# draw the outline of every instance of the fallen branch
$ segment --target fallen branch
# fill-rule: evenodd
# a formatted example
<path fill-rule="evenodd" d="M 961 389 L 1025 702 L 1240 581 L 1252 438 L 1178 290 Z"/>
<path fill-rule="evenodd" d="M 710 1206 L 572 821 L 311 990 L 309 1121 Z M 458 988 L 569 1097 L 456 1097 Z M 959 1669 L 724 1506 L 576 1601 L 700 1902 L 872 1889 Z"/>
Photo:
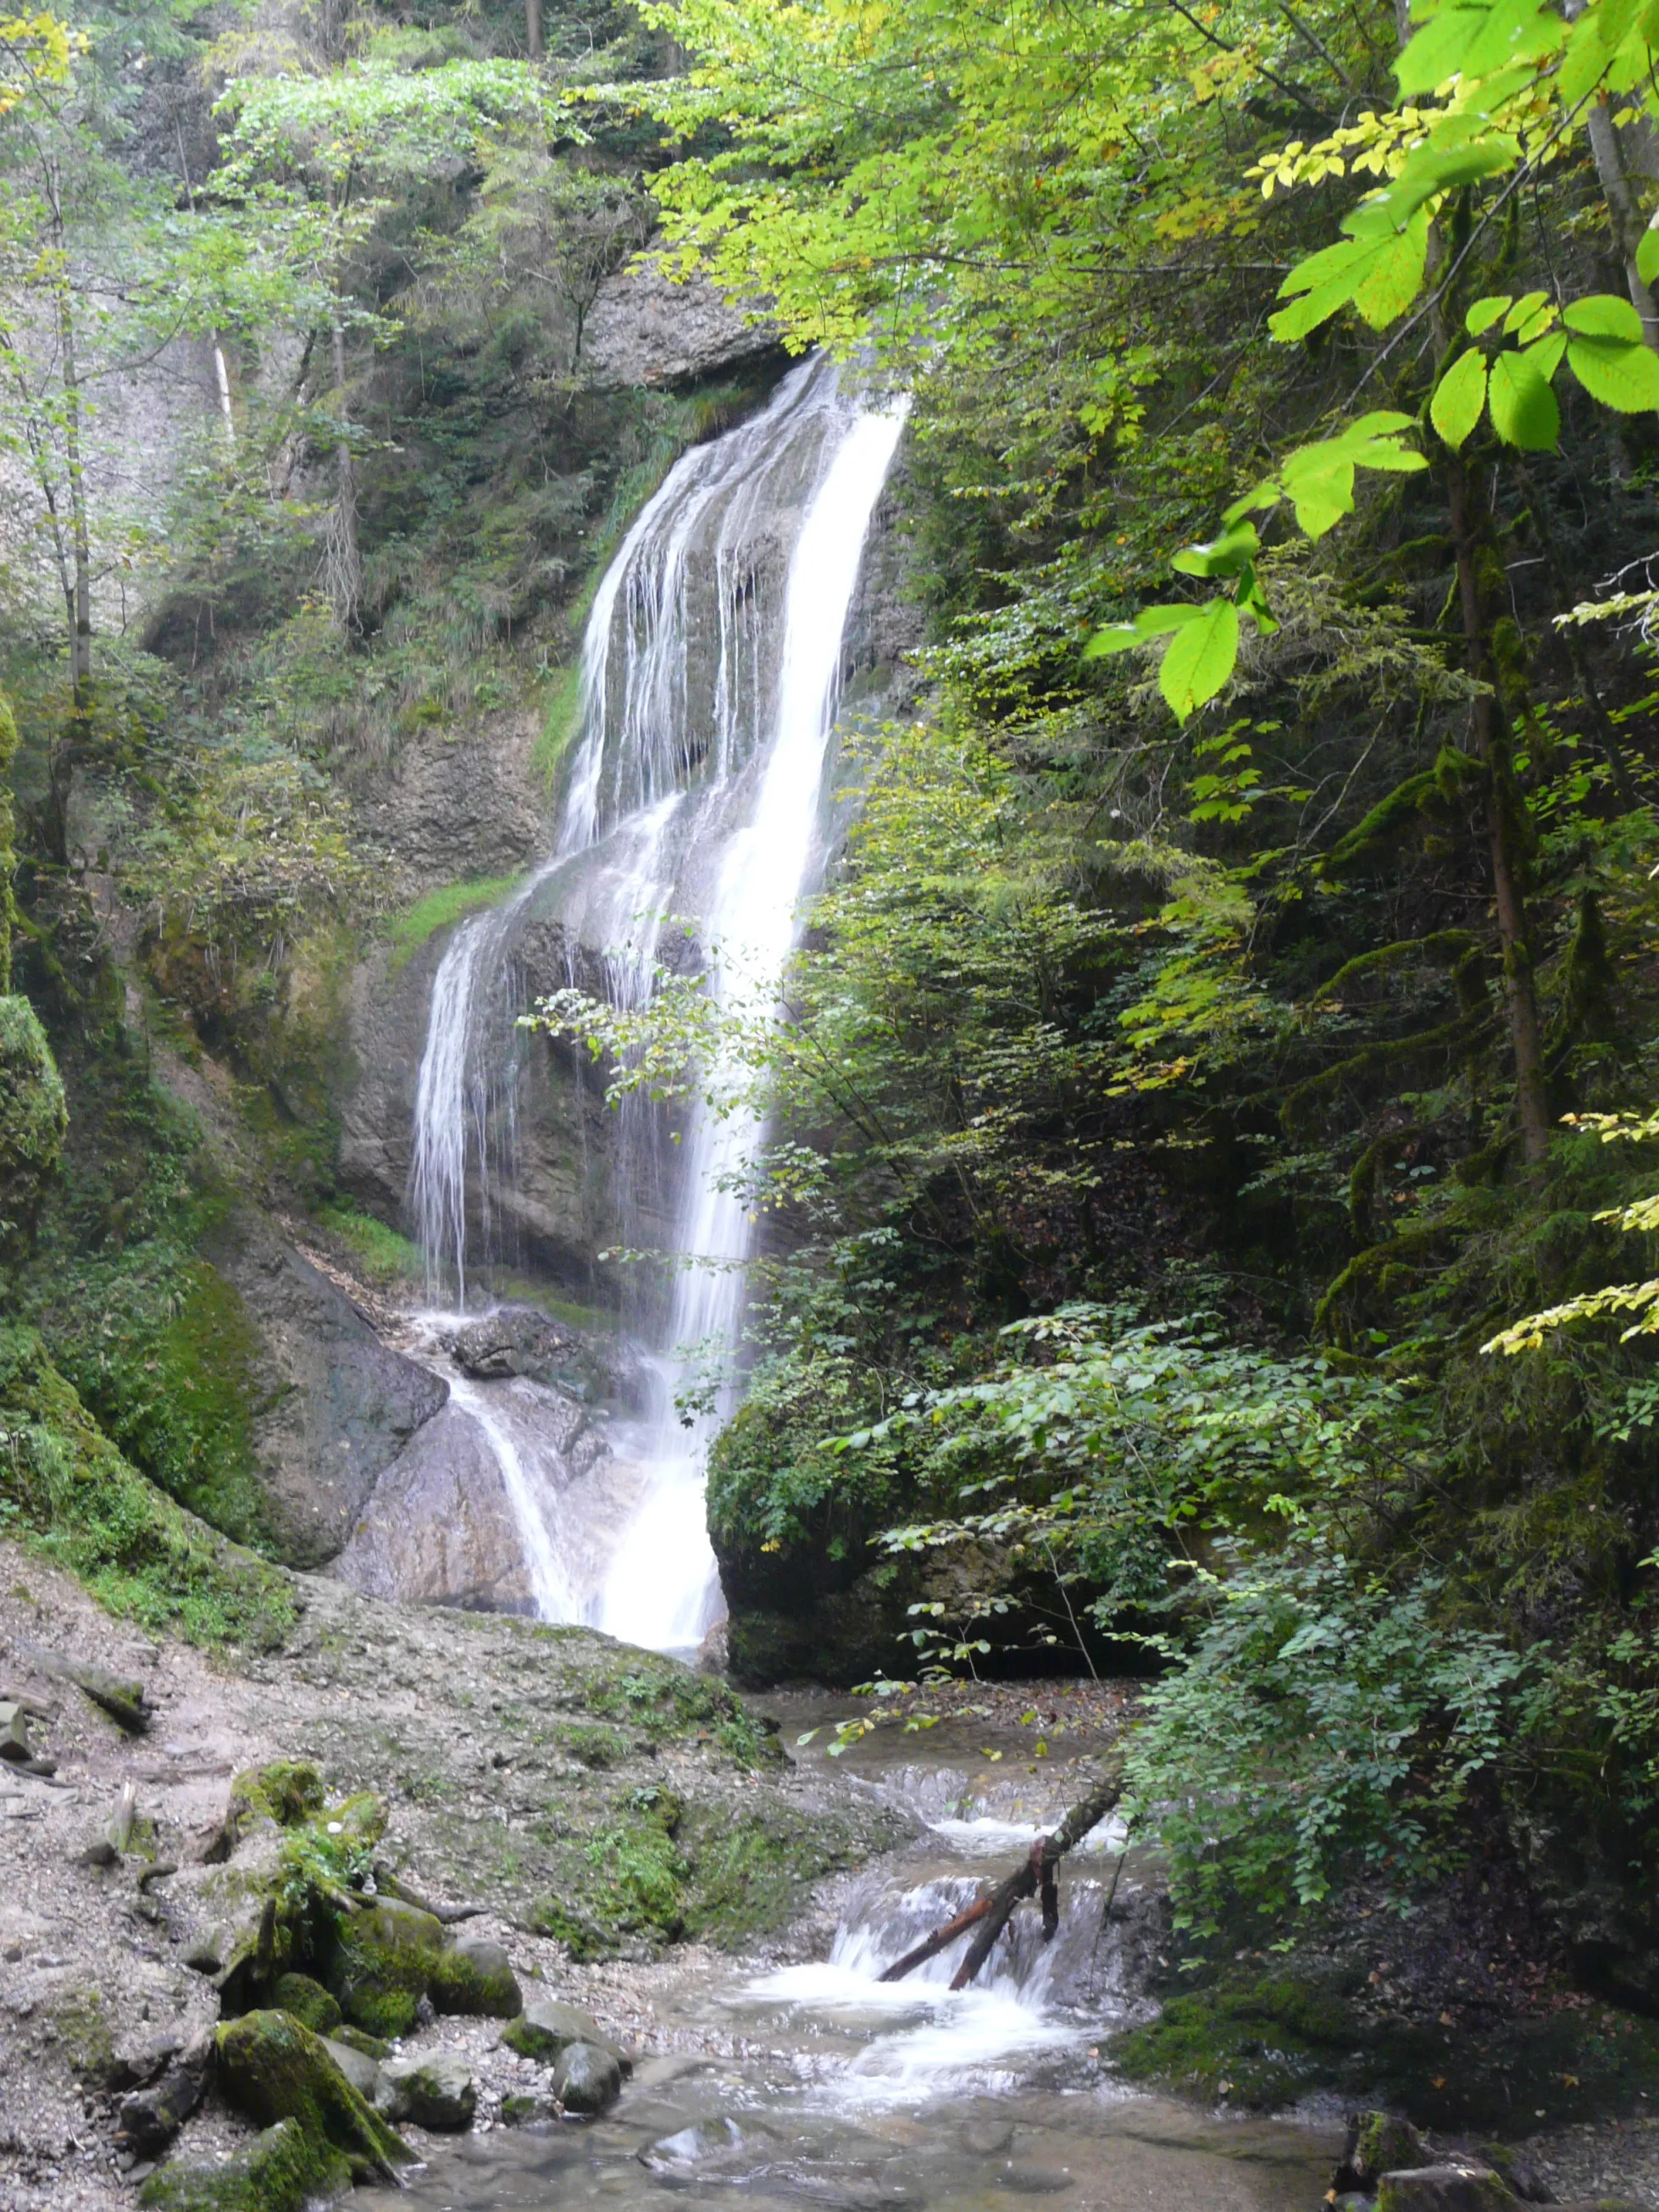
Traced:
<path fill-rule="evenodd" d="M 441 1905 L 433 1902 L 410 1887 L 382 1863 L 376 1861 L 374 1870 L 376 1885 L 379 1890 L 429 1915 L 446 1925 L 453 1925 L 466 1919 L 483 1916 L 488 1908 L 478 1905 Z"/>
<path fill-rule="evenodd" d="M 1040 1895 L 1043 1942 L 1051 1940 L 1060 1923 L 1056 1864 L 1101 1822 L 1117 1803 L 1122 1792 L 1122 1753 L 1115 1758 L 1091 1795 L 1068 1811 L 1053 1834 L 1035 1838 L 1027 1857 L 995 1889 L 936 1931 L 881 1975 L 883 1982 L 899 1981 L 973 1926 L 977 1930 L 950 1985 L 953 1991 L 966 1988 L 984 1964 L 1017 1905 L 1026 1899 Z"/>

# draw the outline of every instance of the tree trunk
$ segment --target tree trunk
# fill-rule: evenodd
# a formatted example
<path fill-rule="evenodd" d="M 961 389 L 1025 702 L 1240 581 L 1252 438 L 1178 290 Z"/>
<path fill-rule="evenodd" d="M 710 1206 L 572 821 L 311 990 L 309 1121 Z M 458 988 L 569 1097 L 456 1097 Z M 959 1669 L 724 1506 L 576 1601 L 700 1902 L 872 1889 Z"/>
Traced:
<path fill-rule="evenodd" d="M 1545 1159 L 1552 1132 L 1541 1028 L 1538 1010 L 1525 896 L 1526 855 L 1521 826 L 1523 804 L 1512 775 L 1508 731 L 1499 693 L 1478 566 L 1477 527 L 1464 464 L 1454 455 L 1446 466 L 1460 603 L 1470 672 L 1485 686 L 1474 705 L 1476 750 L 1489 769 L 1488 836 L 1496 919 L 1503 961 L 1523 1155 L 1529 1166 Z"/>
<path fill-rule="evenodd" d="M 64 398 L 63 426 L 70 522 L 71 575 L 67 597 L 70 681 L 75 714 L 82 716 L 89 708 L 92 626 L 90 600 L 91 559 L 82 443 L 82 406 L 78 371 L 75 315 L 70 286 L 59 173 L 55 159 L 45 166 L 54 270 L 55 310 L 59 350 L 59 374 Z"/>
<path fill-rule="evenodd" d="M 1059 1924 L 1059 1904 L 1055 1869 L 1060 1859 L 1075 1847 L 1114 1808 L 1121 1795 L 1124 1753 L 1121 1750 L 1109 1763 L 1105 1772 L 1090 1796 L 1069 1810 L 1053 1835 L 1035 1838 L 1027 1857 L 986 1898 L 979 1899 L 883 1972 L 882 1982 L 897 1982 L 942 1950 L 971 1926 L 978 1929 L 950 1985 L 953 1991 L 967 1988 L 985 1962 L 1018 1902 L 1040 1894 L 1044 1942 L 1050 1941 Z"/>
<path fill-rule="evenodd" d="M 1649 345 L 1659 352 L 1659 311 L 1650 287 L 1638 273 L 1637 257 L 1645 230 L 1623 162 L 1616 126 L 1610 106 L 1604 99 L 1592 105 L 1587 117 L 1588 136 L 1616 242 L 1625 264 L 1629 296 L 1641 320 Z"/>
<path fill-rule="evenodd" d="M 327 591 L 338 627 L 348 631 L 357 627 L 362 599 L 362 566 L 358 533 L 355 464 L 349 440 L 342 436 L 336 445 L 337 498 L 331 520 L 325 562 Z M 345 418 L 346 357 L 343 323 L 337 306 L 330 314 L 337 401 L 342 424 Z"/>
<path fill-rule="evenodd" d="M 544 55 L 542 0 L 526 0 L 526 46 L 529 58 L 538 61 Z"/>

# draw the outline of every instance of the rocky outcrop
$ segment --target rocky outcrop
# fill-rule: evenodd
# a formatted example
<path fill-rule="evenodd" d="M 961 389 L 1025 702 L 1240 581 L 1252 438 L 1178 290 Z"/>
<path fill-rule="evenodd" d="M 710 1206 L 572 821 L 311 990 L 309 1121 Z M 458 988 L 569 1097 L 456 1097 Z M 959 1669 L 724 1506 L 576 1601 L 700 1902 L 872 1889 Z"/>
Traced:
<path fill-rule="evenodd" d="M 667 386 L 696 383 L 780 351 L 781 336 L 776 325 L 763 318 L 753 319 L 727 301 L 707 278 L 698 274 L 678 283 L 654 264 L 645 262 L 606 279 L 587 318 L 580 367 L 589 387 Z"/>
<path fill-rule="evenodd" d="M 362 1313 L 329 1280 L 287 1243 L 243 1218 L 237 1236 L 210 1256 L 240 1295 L 255 1325 L 259 1397 L 252 1433 L 257 1467 L 283 1555 L 289 1564 L 307 1567 L 325 1563 L 341 1551 L 382 1474 L 445 1403 L 444 1382 L 381 1341 Z"/>

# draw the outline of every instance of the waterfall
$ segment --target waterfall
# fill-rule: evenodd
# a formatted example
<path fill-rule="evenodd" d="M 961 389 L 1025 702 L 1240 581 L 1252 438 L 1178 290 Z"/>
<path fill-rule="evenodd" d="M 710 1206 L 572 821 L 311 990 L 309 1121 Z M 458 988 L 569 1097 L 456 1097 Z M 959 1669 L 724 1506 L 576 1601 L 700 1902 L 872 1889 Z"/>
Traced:
<path fill-rule="evenodd" d="M 498 1249 L 516 1174 L 519 986 L 512 948 L 529 915 L 547 914 L 599 962 L 607 994 L 635 1005 L 649 990 L 668 915 L 694 917 L 714 992 L 725 1005 L 772 1006 L 794 937 L 799 902 L 813 887 L 822 778 L 838 705 L 842 642 L 871 520 L 902 427 L 903 406 L 866 410 L 842 392 L 833 364 L 815 358 L 793 371 L 755 419 L 684 456 L 635 520 L 596 593 L 582 647 L 582 715 L 555 849 L 506 902 L 456 928 L 435 975 L 416 1105 L 410 1206 L 428 1268 L 428 1297 L 464 1304 Z M 580 1598 L 557 1595 L 544 1516 L 517 1468 L 502 1470 L 544 1614 L 581 1613 L 613 1633 L 660 1650 L 694 1646 L 719 1615 L 720 1591 L 702 1507 L 706 1450 L 732 1406 L 729 1386 L 710 1414 L 683 1425 L 673 1402 L 686 1346 L 710 1348 L 728 1359 L 738 1336 L 753 1224 L 728 1187 L 761 1134 L 752 1119 L 689 1111 L 679 1144 L 663 1155 L 647 1109 L 636 1109 L 623 1146 L 625 1230 L 647 1212 L 667 1214 L 678 1260 L 669 1297 L 642 1329 L 661 1385 L 657 1413 L 619 1437 L 640 1499 L 598 1584 Z"/>

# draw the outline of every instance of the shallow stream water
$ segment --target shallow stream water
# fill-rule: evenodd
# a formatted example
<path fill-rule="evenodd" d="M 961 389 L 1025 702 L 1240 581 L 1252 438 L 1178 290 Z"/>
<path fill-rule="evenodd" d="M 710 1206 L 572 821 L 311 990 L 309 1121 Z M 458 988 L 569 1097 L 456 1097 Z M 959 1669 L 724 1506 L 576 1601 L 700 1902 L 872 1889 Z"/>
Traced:
<path fill-rule="evenodd" d="M 602 2120 L 532 2131 L 498 2130 L 438 2152 L 403 2201 L 415 2212 L 540 2212 L 558 2204 L 654 2212 L 1016 2212 L 1021 2199 L 1051 2199 L 1057 2212 L 1316 2212 L 1328 2185 L 1339 2136 L 1334 2125 L 1229 2119 L 1126 2090 L 1102 2057 L 1103 2036 L 1151 2009 L 1140 1992 L 1163 1929 L 1154 1875 L 1109 1824 L 1062 1871 L 1060 1928 L 1044 1946 L 1033 1907 L 1021 1908 L 981 1984 L 957 1995 L 947 1987 L 966 1938 L 902 1983 L 882 1984 L 880 1971 L 1005 1873 L 1080 1789 L 1070 1757 L 1033 1760 L 1034 1735 L 969 1717 L 919 1739 L 896 1732 L 871 1739 L 846 1762 L 849 1787 L 872 1789 L 917 1813 L 925 1825 L 912 1845 L 842 1885 L 833 1935 L 814 1957 L 712 1964 L 706 1952 L 653 1969 L 648 1991 L 662 2055 L 642 2058 L 618 2106 Z M 774 1699 L 787 1741 L 830 1711 L 833 1699 Z M 1076 1736 L 1053 1750 L 1088 1752 Z"/>

